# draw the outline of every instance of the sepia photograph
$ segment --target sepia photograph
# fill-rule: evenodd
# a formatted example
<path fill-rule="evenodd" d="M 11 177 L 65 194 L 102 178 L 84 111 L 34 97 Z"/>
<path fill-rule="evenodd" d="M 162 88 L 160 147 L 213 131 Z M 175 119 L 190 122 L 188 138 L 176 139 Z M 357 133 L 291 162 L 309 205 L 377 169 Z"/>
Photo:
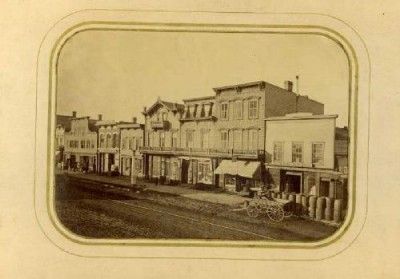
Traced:
<path fill-rule="evenodd" d="M 71 233 L 87 238 L 116 239 L 182 239 L 252 241 L 316 242 L 332 236 L 342 225 L 347 215 L 349 200 L 348 176 L 349 172 L 349 81 L 350 72 L 348 60 L 341 46 L 329 38 L 315 34 L 285 34 L 210 32 L 179 32 L 112 30 L 85 30 L 70 37 L 63 45 L 57 61 L 56 74 L 56 103 L 54 160 L 55 190 L 55 210 L 60 223 Z"/>

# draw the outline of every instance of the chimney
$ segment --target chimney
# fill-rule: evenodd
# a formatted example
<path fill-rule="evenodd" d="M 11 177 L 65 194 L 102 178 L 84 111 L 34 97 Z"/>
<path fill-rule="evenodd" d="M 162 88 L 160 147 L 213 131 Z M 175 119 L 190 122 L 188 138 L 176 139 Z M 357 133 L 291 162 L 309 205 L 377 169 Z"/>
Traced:
<path fill-rule="evenodd" d="M 98 114 L 98 121 L 101 121 L 102 119 L 102 114 Z"/>
<path fill-rule="evenodd" d="M 137 124 L 137 119 L 138 118 L 134 117 L 133 116 L 132 121 L 134 124 Z"/>
<path fill-rule="evenodd" d="M 284 88 L 288 91 L 293 92 L 293 82 L 289 80 L 286 80 L 284 83 Z"/>
<path fill-rule="evenodd" d="M 76 118 L 77 114 L 77 112 L 75 111 L 72 112 L 72 117 L 75 118 Z"/>

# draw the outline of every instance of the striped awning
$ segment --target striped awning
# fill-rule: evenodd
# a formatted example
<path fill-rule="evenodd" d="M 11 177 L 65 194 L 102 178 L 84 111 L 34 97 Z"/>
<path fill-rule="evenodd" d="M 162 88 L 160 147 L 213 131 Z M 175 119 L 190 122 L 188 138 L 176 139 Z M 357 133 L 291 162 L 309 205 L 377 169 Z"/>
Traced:
<path fill-rule="evenodd" d="M 223 174 L 236 175 L 247 178 L 259 178 L 260 176 L 260 162 L 252 161 L 239 161 L 223 160 L 219 165 L 214 172 L 216 174 Z"/>

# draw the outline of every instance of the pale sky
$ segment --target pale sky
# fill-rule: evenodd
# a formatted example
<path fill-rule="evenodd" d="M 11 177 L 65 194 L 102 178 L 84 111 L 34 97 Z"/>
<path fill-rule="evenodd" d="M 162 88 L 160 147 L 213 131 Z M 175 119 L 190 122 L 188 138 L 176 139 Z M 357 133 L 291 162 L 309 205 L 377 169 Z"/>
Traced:
<path fill-rule="evenodd" d="M 231 34 L 209 33 L 155 32 L 132 31 L 85 31 L 74 36 L 67 42 L 61 52 L 58 65 L 57 114 L 71 114 L 74 109 L 80 116 L 89 116 L 96 118 L 99 113 L 103 114 L 103 119 L 122 121 L 129 121 L 136 115 L 139 121 L 143 121 L 142 111 L 144 106 L 150 107 L 156 100 L 159 95 L 164 100 L 181 102 L 185 98 L 214 95 L 213 87 L 263 80 L 282 87 L 285 80 L 295 80 L 296 75 L 300 76 L 299 89 L 300 93 L 325 104 L 325 114 L 338 114 L 337 127 L 347 125 L 348 111 L 348 67 L 345 53 L 330 39 L 316 35 Z"/>

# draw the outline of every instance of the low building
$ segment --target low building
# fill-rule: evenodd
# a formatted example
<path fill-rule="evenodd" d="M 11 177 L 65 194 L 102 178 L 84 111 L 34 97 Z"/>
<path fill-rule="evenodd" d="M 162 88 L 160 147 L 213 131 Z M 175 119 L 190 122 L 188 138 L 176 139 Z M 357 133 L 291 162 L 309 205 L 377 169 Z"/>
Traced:
<path fill-rule="evenodd" d="M 342 173 L 338 171 L 335 161 L 335 145 L 336 123 L 337 115 L 313 115 L 309 113 L 295 113 L 280 117 L 270 117 L 265 119 L 265 144 L 267 176 L 267 185 L 277 192 L 296 193 L 302 194 L 307 196 L 312 195 L 319 197 L 344 198 L 346 185 L 342 178 Z"/>
<path fill-rule="evenodd" d="M 122 123 L 118 124 L 120 135 L 120 171 L 121 175 L 128 176 L 134 175 L 138 177 L 144 177 L 143 168 L 143 161 L 142 154 L 139 153 L 140 148 L 144 147 L 144 125 L 137 123 L 137 119 L 138 118 L 134 117 L 132 123 Z M 132 164 L 133 166 L 134 169 L 132 169 Z"/>
<path fill-rule="evenodd" d="M 64 162 L 68 169 L 77 170 L 87 172 L 95 172 L 97 167 L 97 129 L 95 125 L 96 121 L 87 117 L 76 117 L 76 113 L 71 120 L 71 127 L 70 131 L 65 133 L 65 160 Z"/>

